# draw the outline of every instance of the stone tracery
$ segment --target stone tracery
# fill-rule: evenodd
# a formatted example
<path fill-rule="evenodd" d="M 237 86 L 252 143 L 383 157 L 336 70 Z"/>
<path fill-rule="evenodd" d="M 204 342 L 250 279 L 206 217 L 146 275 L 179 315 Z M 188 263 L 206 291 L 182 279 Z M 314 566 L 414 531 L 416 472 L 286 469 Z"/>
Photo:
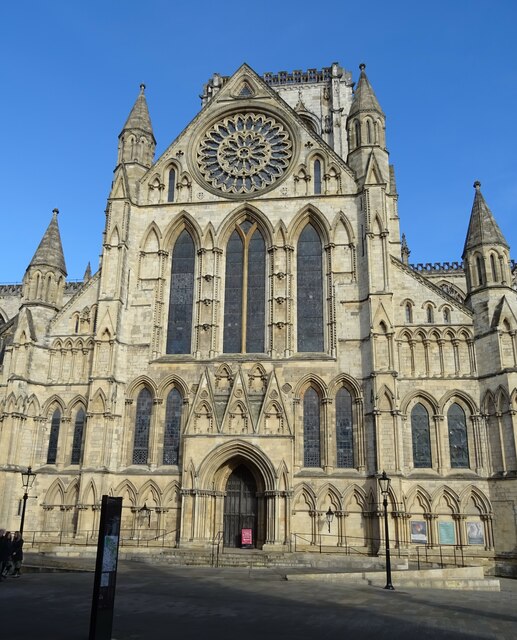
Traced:
<path fill-rule="evenodd" d="M 288 132 L 283 124 L 266 114 L 254 113 L 238 113 L 224 118 L 211 127 L 205 134 L 198 148 L 198 162 L 202 174 L 209 184 L 216 189 L 229 194 L 246 194 L 256 192 L 271 186 L 284 174 L 292 156 L 293 145 Z"/>

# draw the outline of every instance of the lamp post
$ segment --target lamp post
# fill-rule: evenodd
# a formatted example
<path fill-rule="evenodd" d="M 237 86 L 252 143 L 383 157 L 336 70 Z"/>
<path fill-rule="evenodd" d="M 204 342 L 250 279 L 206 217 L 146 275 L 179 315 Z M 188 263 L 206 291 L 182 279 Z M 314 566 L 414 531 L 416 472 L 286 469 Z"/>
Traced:
<path fill-rule="evenodd" d="M 36 477 L 36 474 L 32 470 L 31 466 L 29 466 L 26 472 L 21 472 L 22 480 L 22 486 L 24 489 L 22 509 L 20 527 L 20 536 L 23 536 L 24 523 L 25 521 L 26 505 L 28 497 L 28 493 L 32 487 Z"/>
<path fill-rule="evenodd" d="M 328 533 L 332 532 L 331 531 L 331 524 L 333 520 L 334 514 L 330 506 L 329 507 L 326 513 L 326 519 L 328 527 Z"/>
<path fill-rule="evenodd" d="M 391 577 L 391 564 L 390 555 L 389 538 L 388 515 L 387 507 L 388 505 L 388 497 L 391 480 L 387 475 L 385 471 L 383 471 L 382 475 L 379 479 L 379 483 L 383 499 L 384 515 L 385 537 L 386 559 L 386 585 L 384 588 L 388 590 L 394 590 Z"/>

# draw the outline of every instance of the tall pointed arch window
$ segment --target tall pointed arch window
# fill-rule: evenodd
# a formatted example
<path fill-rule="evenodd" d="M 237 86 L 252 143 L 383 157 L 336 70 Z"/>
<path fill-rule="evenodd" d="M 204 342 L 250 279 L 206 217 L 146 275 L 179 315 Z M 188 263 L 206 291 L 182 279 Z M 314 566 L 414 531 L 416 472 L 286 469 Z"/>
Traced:
<path fill-rule="evenodd" d="M 490 254 L 490 262 L 491 266 L 492 278 L 493 282 L 497 282 L 498 278 L 496 262 L 494 254 Z"/>
<path fill-rule="evenodd" d="M 166 353 L 171 354 L 187 354 L 191 353 L 194 284 L 195 254 L 195 248 L 193 240 L 189 233 L 185 228 L 178 238 L 175 244 L 172 256 L 172 262 L 168 325 Z"/>
<path fill-rule="evenodd" d="M 182 400 L 181 395 L 177 389 L 173 388 L 169 393 L 167 397 L 166 406 L 165 424 L 163 450 L 163 465 L 178 465 L 179 459 L 180 430 L 181 422 Z"/>
<path fill-rule="evenodd" d="M 57 452 L 61 419 L 61 411 L 57 408 L 53 413 L 51 423 L 49 441 L 47 455 L 47 464 L 55 464 L 57 457 Z"/>
<path fill-rule="evenodd" d="M 137 401 L 135 421 L 134 440 L 132 464 L 147 464 L 148 460 L 149 446 L 149 437 L 153 403 L 151 393 L 147 388 L 143 388 L 138 395 Z"/>
<path fill-rule="evenodd" d="M 168 173 L 168 194 L 167 201 L 171 203 L 175 201 L 176 175 L 176 172 L 174 168 L 171 168 Z"/>
<path fill-rule="evenodd" d="M 353 425 L 352 397 L 348 390 L 344 388 L 340 388 L 336 395 L 336 432 L 337 468 L 354 468 Z"/>
<path fill-rule="evenodd" d="M 413 459 L 413 466 L 416 468 L 432 468 L 429 415 L 427 410 L 421 403 L 417 403 L 413 408 L 411 412 L 411 427 L 412 437 Z"/>
<path fill-rule="evenodd" d="M 71 455 L 71 465 L 77 465 L 82 463 L 83 453 L 84 430 L 85 426 L 86 416 L 84 409 L 80 408 L 77 412 L 74 425 L 74 430 Z"/>
<path fill-rule="evenodd" d="M 324 348 L 323 307 L 323 280 L 322 247 L 319 235 L 314 227 L 309 222 L 301 233 L 298 243 L 297 260 L 297 348 L 298 352 L 322 352 Z"/>
<path fill-rule="evenodd" d="M 321 467 L 320 421 L 320 399 L 317 391 L 310 386 L 304 394 L 303 403 L 304 446 L 304 467 Z"/>
<path fill-rule="evenodd" d="M 314 194 L 318 195 L 321 194 L 322 181 L 321 168 L 321 162 L 318 158 L 314 162 Z"/>
<path fill-rule="evenodd" d="M 482 257 L 478 255 L 477 257 L 476 255 L 476 265 L 478 281 L 478 285 L 480 286 L 484 284 L 485 280 L 485 273 L 484 262 Z"/>
<path fill-rule="evenodd" d="M 224 353 L 263 353 L 265 349 L 265 304 L 266 282 L 266 254 L 264 238 L 256 223 L 247 219 L 236 226 L 229 239 L 226 251 L 225 296 L 223 349 Z"/>
<path fill-rule="evenodd" d="M 450 406 L 447 414 L 449 438 L 449 443 L 451 468 L 469 468 L 469 459 L 468 438 L 465 411 L 456 402 Z"/>

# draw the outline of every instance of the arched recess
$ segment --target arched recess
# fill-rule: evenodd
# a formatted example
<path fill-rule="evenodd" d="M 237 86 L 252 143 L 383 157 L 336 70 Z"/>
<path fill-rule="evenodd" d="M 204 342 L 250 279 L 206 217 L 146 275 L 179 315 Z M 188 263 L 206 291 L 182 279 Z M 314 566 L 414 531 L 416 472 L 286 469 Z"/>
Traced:
<path fill-rule="evenodd" d="M 231 522 L 236 522 L 243 514 L 238 512 L 243 502 L 238 500 L 234 503 L 236 511 L 232 511 L 233 507 L 225 498 L 225 493 L 234 491 L 239 486 L 254 486 L 251 497 L 256 496 L 256 503 L 250 507 L 255 511 L 253 515 L 254 543 L 259 549 L 267 541 L 272 544 L 283 543 L 288 533 L 288 527 L 285 515 L 282 522 L 281 514 L 288 514 L 285 504 L 289 497 L 286 492 L 281 492 L 281 501 L 278 492 L 278 479 L 270 459 L 258 448 L 246 441 L 237 439 L 220 446 L 209 453 L 200 464 L 196 474 L 196 499 L 190 494 L 183 497 L 182 514 L 182 537 L 188 540 L 195 537 L 211 541 L 217 531 L 224 531 L 225 544 L 234 545 L 229 542 L 232 538 Z M 284 502 L 284 508 L 280 507 L 280 501 Z M 236 519 L 231 520 L 232 512 Z M 239 485 L 239 477 L 243 484 Z M 275 490 L 278 496 L 275 500 Z"/>
<path fill-rule="evenodd" d="M 158 278 L 160 265 L 158 257 L 160 246 L 161 233 L 154 220 L 145 231 L 141 242 L 139 268 L 138 277 L 143 280 L 150 279 Z"/>
<path fill-rule="evenodd" d="M 60 534 L 62 530 L 62 526 L 65 500 L 64 501 L 65 492 L 65 488 L 60 478 L 57 478 L 50 486 L 46 493 L 43 503 L 44 512 L 43 527 L 44 533 L 50 537 Z"/>
<path fill-rule="evenodd" d="M 310 547 L 315 537 L 314 524 L 314 517 L 317 512 L 316 504 L 317 500 L 314 490 L 308 483 L 303 482 L 296 485 L 294 489 L 292 501 L 291 529 L 298 548 Z"/>
<path fill-rule="evenodd" d="M 332 235 L 333 251 L 333 260 L 336 266 L 335 272 L 336 282 L 338 277 L 340 282 L 345 284 L 356 281 L 356 252 L 354 231 L 350 222 L 344 212 L 340 211 L 333 223 Z"/>

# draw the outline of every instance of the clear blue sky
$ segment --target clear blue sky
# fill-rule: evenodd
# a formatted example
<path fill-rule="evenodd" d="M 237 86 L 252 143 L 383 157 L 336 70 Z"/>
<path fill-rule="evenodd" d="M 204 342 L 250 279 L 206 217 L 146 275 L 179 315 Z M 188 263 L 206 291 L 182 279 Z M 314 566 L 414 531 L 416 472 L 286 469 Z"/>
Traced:
<path fill-rule="evenodd" d="M 231 74 L 245 61 L 259 73 L 327 66 L 337 60 L 357 78 L 359 63 L 365 62 L 370 81 L 387 116 L 387 141 L 398 179 L 400 221 L 412 251 L 411 262 L 460 260 L 474 192 L 471 184 L 479 178 L 483 192 L 517 258 L 517 123 L 517 2 L 513 0 L 479 0 L 387 1 L 318 3 L 302 0 L 251 2 L 233 0 L 177 2 L 164 0 L 22 0 L 1 3 L 0 61 L 2 148 L 0 155 L 1 201 L 0 282 L 20 282 L 55 207 L 61 211 L 59 220 L 70 279 L 80 279 L 89 260 L 97 270 L 106 201 L 116 160 L 117 137 L 144 81 L 157 144 L 157 157 L 199 111 L 201 87 L 213 73 Z"/>

